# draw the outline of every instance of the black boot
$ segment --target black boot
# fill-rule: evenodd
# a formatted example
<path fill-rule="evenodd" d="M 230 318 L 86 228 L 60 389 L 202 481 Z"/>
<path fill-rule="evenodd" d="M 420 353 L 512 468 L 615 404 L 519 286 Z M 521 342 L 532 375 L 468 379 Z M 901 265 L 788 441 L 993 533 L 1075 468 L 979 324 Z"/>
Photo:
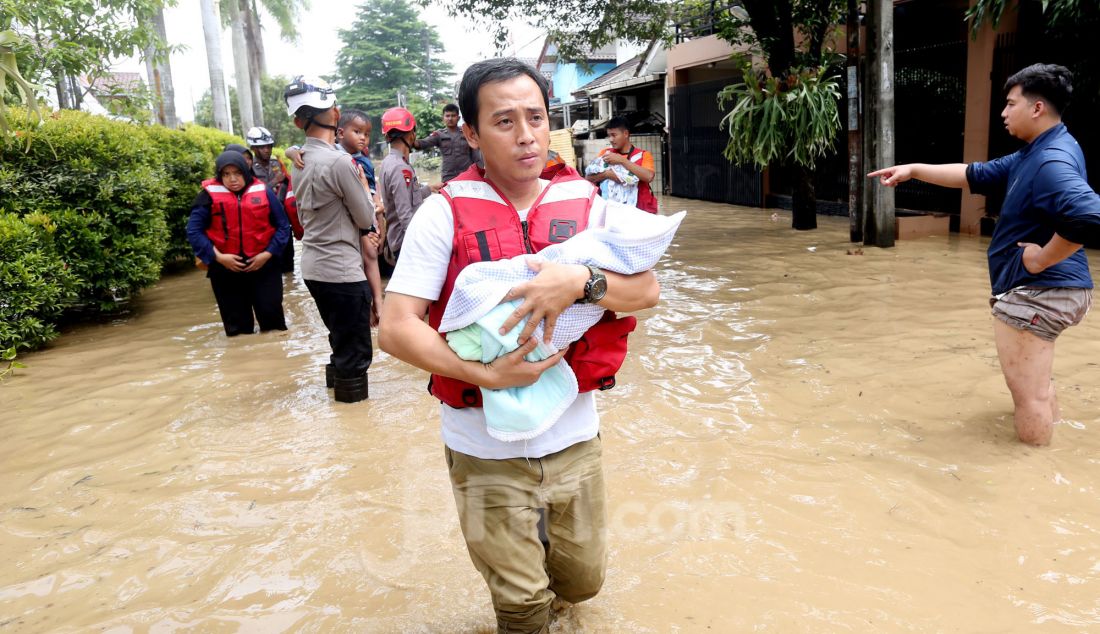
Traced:
<path fill-rule="evenodd" d="M 367 399 L 368 397 L 368 388 L 367 375 L 365 374 L 352 378 L 344 378 L 336 377 L 334 380 L 334 392 L 335 400 L 339 402 L 352 403 Z"/>
<path fill-rule="evenodd" d="M 334 382 L 335 372 L 333 364 L 330 363 L 325 365 L 326 388 L 330 389 L 334 387 Z"/>

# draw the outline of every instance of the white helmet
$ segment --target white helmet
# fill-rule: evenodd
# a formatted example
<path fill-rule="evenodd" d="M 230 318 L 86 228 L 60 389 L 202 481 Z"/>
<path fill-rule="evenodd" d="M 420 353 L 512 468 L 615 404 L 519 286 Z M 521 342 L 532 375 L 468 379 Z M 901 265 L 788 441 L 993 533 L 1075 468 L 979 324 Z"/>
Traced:
<path fill-rule="evenodd" d="M 309 106 L 321 110 L 326 110 L 335 106 L 337 102 L 335 93 L 328 83 L 317 78 L 298 76 L 284 89 L 284 99 L 287 105 L 288 114 L 293 117 L 302 106 Z"/>
<path fill-rule="evenodd" d="M 274 145 L 274 138 L 270 131 L 266 128 L 257 126 L 249 129 L 246 135 L 246 139 L 250 147 Z"/>

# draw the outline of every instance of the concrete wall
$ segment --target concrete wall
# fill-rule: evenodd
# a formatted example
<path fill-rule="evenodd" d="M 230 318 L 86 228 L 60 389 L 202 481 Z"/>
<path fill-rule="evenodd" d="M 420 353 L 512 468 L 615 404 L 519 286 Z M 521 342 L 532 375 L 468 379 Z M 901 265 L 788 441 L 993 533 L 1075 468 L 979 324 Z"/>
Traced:
<path fill-rule="evenodd" d="M 730 56 L 736 51 L 732 46 L 715 35 L 711 35 L 675 45 L 667 53 L 667 79 L 669 87 L 702 81 L 709 74 L 715 74 L 714 79 L 729 75 L 728 70 L 722 75 L 719 66 L 730 66 Z M 708 64 L 714 64 L 713 68 L 708 68 Z"/>

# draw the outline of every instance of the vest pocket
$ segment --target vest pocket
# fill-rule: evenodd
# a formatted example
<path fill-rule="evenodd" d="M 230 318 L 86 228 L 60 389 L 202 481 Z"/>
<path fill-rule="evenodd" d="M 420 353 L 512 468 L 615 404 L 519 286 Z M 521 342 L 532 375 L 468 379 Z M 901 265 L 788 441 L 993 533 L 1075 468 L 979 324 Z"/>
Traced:
<path fill-rule="evenodd" d="M 491 229 L 463 235 L 463 245 L 466 251 L 466 255 L 469 262 L 494 261 L 502 258 L 502 251 L 496 229 Z"/>
<path fill-rule="evenodd" d="M 629 316 L 619 318 L 611 311 L 606 311 L 602 319 L 594 325 L 577 341 L 572 345 L 565 358 L 576 375 L 579 391 L 607 390 L 613 388 L 616 382 L 615 376 L 625 360 L 628 347 L 628 335 L 636 329 L 637 321 L 635 317 Z"/>

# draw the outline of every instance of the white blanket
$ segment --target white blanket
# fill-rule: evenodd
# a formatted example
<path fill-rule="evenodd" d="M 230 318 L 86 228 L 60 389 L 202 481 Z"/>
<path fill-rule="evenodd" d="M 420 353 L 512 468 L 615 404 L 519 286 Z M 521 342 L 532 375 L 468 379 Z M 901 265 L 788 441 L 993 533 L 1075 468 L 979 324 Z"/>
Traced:
<path fill-rule="evenodd" d="M 568 264 L 585 264 L 622 274 L 635 274 L 651 269 L 668 247 L 687 212 L 682 211 L 671 216 L 654 215 L 628 206 L 608 202 L 603 226 L 587 228 L 564 242 L 546 247 L 537 254 L 527 254 L 504 260 L 469 264 L 458 276 L 439 328 L 442 334 L 472 328 L 461 335 L 463 342 L 493 340 L 496 334 L 481 331 L 499 328 L 504 318 L 497 308 L 511 288 L 533 278 L 536 274 L 526 265 L 529 259 Z M 507 390 L 481 389 L 489 434 L 503 441 L 530 439 L 547 430 L 577 397 L 576 377 L 564 360 L 533 385 Z M 549 348 L 542 343 L 542 324 L 536 328 L 534 336 L 540 340 L 539 348 L 530 360 L 544 358 L 576 341 L 603 316 L 604 309 L 596 305 L 578 304 L 567 308 L 558 318 Z M 515 327 L 504 342 L 498 336 L 493 346 L 500 356 L 518 348 L 516 337 L 522 324 Z M 459 340 L 455 338 L 451 348 L 458 349 Z M 523 390 L 535 391 L 524 396 Z M 460 335 L 454 332 L 450 340 Z"/>

